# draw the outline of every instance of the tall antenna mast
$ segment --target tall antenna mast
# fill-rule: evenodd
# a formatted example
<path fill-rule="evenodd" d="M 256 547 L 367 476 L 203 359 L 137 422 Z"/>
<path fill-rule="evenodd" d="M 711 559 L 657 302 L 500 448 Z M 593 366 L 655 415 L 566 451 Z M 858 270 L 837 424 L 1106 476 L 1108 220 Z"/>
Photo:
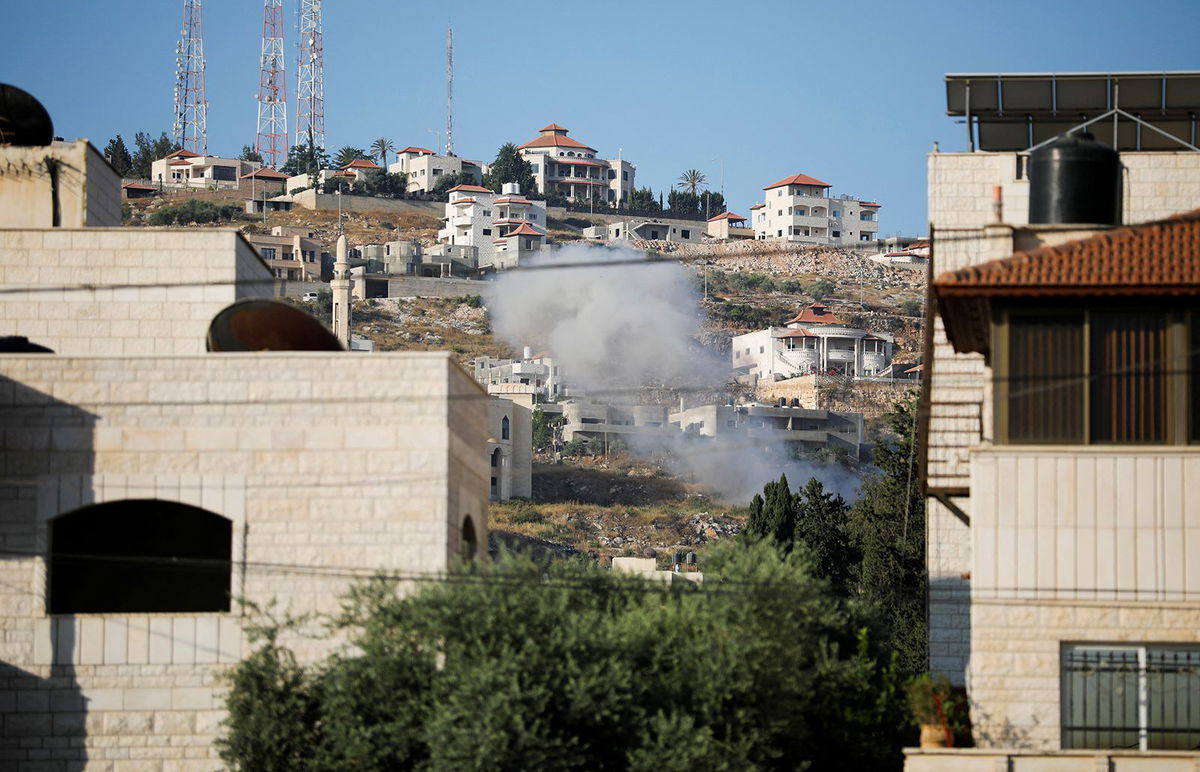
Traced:
<path fill-rule="evenodd" d="M 286 161 L 288 136 L 286 110 L 286 88 L 283 17 L 282 0 L 264 0 L 264 18 L 261 53 L 256 144 L 255 148 L 266 166 L 276 169 Z"/>
<path fill-rule="evenodd" d="M 446 141 L 446 156 L 454 156 L 453 147 L 453 36 L 452 27 L 448 26 L 447 35 L 447 108 Z"/>
<path fill-rule="evenodd" d="M 325 150 L 323 57 L 323 33 L 321 9 L 321 0 L 300 0 L 298 9 L 299 19 L 299 46 L 295 145 L 307 147 L 310 141 L 315 149 Z"/>
<path fill-rule="evenodd" d="M 202 0 L 184 0 L 183 19 L 180 38 L 177 48 L 173 133 L 176 144 L 183 148 L 207 156 L 206 118 L 207 114 L 207 104 L 205 92 L 205 61 L 203 53 Z"/>

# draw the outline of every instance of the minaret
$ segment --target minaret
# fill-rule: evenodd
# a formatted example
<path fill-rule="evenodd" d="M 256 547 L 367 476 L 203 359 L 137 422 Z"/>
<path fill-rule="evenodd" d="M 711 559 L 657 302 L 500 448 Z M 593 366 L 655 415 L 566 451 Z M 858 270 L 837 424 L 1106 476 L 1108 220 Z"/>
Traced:
<path fill-rule="evenodd" d="M 350 276 L 350 270 L 346 237 L 342 234 L 336 242 L 336 254 L 332 280 L 330 285 L 332 296 L 332 325 L 334 334 L 346 349 L 350 350 L 351 292 L 352 282 Z"/>

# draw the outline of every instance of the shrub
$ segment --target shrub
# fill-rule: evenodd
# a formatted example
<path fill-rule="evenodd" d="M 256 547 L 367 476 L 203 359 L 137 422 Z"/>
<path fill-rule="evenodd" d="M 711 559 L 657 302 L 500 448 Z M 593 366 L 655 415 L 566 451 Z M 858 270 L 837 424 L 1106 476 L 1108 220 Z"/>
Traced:
<path fill-rule="evenodd" d="M 836 290 L 836 286 L 832 281 L 823 278 L 815 281 L 808 288 L 807 292 L 814 301 L 819 302 L 832 295 Z"/>
<path fill-rule="evenodd" d="M 188 199 L 176 205 L 163 206 L 152 214 L 149 219 L 149 225 L 177 225 L 223 221 L 230 221 L 243 218 L 244 209 L 239 204 L 216 204 L 212 202 L 195 199 Z"/>

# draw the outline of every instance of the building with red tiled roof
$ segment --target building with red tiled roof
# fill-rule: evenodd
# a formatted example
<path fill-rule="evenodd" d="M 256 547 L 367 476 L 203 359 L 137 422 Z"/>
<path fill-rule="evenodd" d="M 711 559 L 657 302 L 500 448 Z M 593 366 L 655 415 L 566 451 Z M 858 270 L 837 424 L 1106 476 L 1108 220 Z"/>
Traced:
<path fill-rule="evenodd" d="M 450 189 L 442 227 L 437 234 L 439 242 L 431 254 L 455 254 L 481 269 L 500 270 L 517 267 L 522 260 L 545 245 L 546 203 L 523 198 L 516 183 L 505 184 L 501 193 L 477 185 L 460 185 Z"/>
<path fill-rule="evenodd" d="M 396 161 L 388 166 L 389 173 L 405 175 L 408 179 L 406 191 L 410 194 L 426 194 L 435 189 L 444 178 L 460 174 L 467 179 L 469 184 L 480 185 L 483 180 L 483 164 L 478 161 L 473 161 L 450 155 L 441 155 L 426 148 L 415 146 L 409 146 L 397 152 Z"/>
<path fill-rule="evenodd" d="M 238 189 L 244 176 L 263 166 L 259 162 L 208 155 L 203 155 L 181 148 L 151 163 L 151 183 L 166 189 Z"/>
<path fill-rule="evenodd" d="M 624 159 L 609 159 L 597 158 L 597 149 L 568 136 L 568 129 L 554 122 L 541 128 L 537 137 L 518 146 L 519 154 L 531 164 L 537 191 L 545 195 L 560 196 L 570 201 L 598 201 L 615 205 L 625 201 L 635 186 L 635 166 Z"/>
<path fill-rule="evenodd" d="M 895 347 L 894 337 L 886 333 L 873 333 L 849 325 L 822 303 L 816 302 L 804 308 L 781 327 L 773 327 L 733 337 L 731 343 L 731 365 L 751 386 L 804 375 L 834 374 L 856 378 L 892 376 L 891 362 Z"/>
<path fill-rule="evenodd" d="M 384 168 L 369 159 L 356 159 L 338 168 L 342 170 L 357 169 L 380 169 Z"/>
<path fill-rule="evenodd" d="M 710 239 L 719 240 L 740 240 L 753 239 L 754 235 L 753 230 L 747 226 L 747 218 L 730 212 L 725 212 L 707 220 L 706 234 Z"/>
<path fill-rule="evenodd" d="M 835 196 L 830 195 L 831 184 L 806 174 L 796 173 L 763 187 L 766 201 L 751 208 L 754 213 L 752 224 L 756 239 L 839 246 L 854 246 L 877 241 L 879 230 L 878 219 L 879 203 L 845 195 Z"/>

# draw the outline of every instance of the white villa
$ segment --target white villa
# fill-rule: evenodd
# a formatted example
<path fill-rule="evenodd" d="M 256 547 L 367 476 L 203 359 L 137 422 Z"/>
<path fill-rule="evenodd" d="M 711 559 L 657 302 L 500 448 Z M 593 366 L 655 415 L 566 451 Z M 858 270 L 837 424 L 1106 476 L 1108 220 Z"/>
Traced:
<path fill-rule="evenodd" d="M 596 149 L 567 136 L 568 129 L 553 123 L 539 130 L 539 136 L 519 146 L 520 155 L 530 162 L 538 191 L 544 195 L 554 191 L 572 200 L 600 200 L 618 206 L 627 199 L 635 184 L 635 165 L 621 159 L 606 160 L 598 157 Z"/>
<path fill-rule="evenodd" d="M 499 194 L 485 187 L 473 185 L 459 185 L 450 190 L 442 228 L 438 233 L 438 241 L 446 247 L 467 248 L 474 256 L 480 268 L 491 266 L 496 269 L 516 268 L 521 259 L 543 248 L 546 242 L 546 208 L 544 202 L 532 201 L 521 196 L 519 186 L 514 183 L 506 183 Z"/>
<path fill-rule="evenodd" d="M 198 188 L 237 189 L 240 178 L 261 168 L 262 164 L 258 162 L 204 155 L 181 148 L 151 163 L 151 181 L 164 187 L 179 188 Z"/>
<path fill-rule="evenodd" d="M 471 184 L 482 185 L 485 165 L 479 162 L 463 159 L 456 156 L 443 156 L 425 148 L 410 146 L 397 152 L 397 161 L 388 166 L 389 173 L 406 174 L 409 178 L 407 193 L 425 193 L 433 189 L 443 176 L 464 173 L 471 177 Z"/>
<path fill-rule="evenodd" d="M 615 241 L 662 241 L 688 243 L 701 243 L 705 233 L 704 225 L 698 221 L 651 217 L 620 220 L 600 224 L 582 229 L 584 238 L 610 242 Z"/>
<path fill-rule="evenodd" d="M 881 205 L 873 201 L 863 201 L 853 197 L 828 195 L 832 185 L 804 174 L 794 174 L 765 187 L 765 202 L 752 207 L 755 238 L 762 240 L 775 240 L 827 245 L 847 245 L 876 240 L 878 236 L 878 213 Z"/>
<path fill-rule="evenodd" d="M 474 379 L 490 390 L 494 388 L 515 385 L 530 387 L 541 401 L 555 401 L 566 394 L 560 372 L 560 368 L 552 356 L 545 352 L 533 353 L 529 347 L 525 347 L 521 360 L 495 359 L 487 357 L 478 357 L 472 361 Z"/>
<path fill-rule="evenodd" d="M 890 375 L 895 339 L 888 333 L 873 333 L 850 326 L 817 301 L 780 326 L 732 337 L 731 364 L 734 369 L 746 374 L 753 383 L 763 380 L 774 381 L 808 374 L 837 374 L 855 377 L 873 377 Z"/>

